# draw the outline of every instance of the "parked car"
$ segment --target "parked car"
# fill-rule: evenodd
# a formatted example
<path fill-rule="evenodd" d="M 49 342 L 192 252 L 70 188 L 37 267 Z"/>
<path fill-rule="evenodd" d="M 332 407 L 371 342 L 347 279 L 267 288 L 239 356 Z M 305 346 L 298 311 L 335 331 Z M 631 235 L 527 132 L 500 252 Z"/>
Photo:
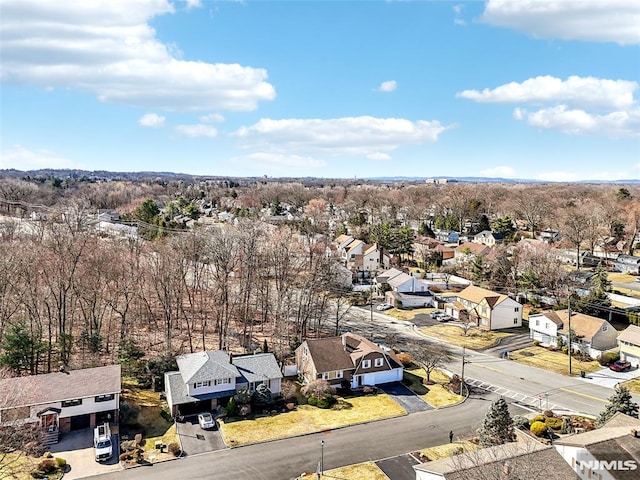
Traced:
<path fill-rule="evenodd" d="M 206 430 L 208 429 L 212 429 L 216 426 L 215 421 L 210 413 L 206 412 L 198 414 L 198 421 L 201 428 Z"/>
<path fill-rule="evenodd" d="M 438 316 L 437 321 L 442 323 L 452 321 L 453 319 L 454 318 L 449 315 L 445 314 Z"/>
<path fill-rule="evenodd" d="M 630 362 L 626 361 L 619 360 L 609 365 L 610 370 L 618 372 L 623 372 L 628 370 L 632 367 L 631 366 Z"/>
<path fill-rule="evenodd" d="M 94 448 L 95 460 L 98 462 L 103 462 L 112 458 L 113 453 L 113 449 L 109 424 L 105 422 L 105 423 L 95 427 L 94 432 Z"/>
<path fill-rule="evenodd" d="M 391 305 L 387 303 L 381 303 L 383 304 L 379 304 L 376 308 L 376 310 L 380 311 L 384 311 L 393 308 L 393 305 Z"/>

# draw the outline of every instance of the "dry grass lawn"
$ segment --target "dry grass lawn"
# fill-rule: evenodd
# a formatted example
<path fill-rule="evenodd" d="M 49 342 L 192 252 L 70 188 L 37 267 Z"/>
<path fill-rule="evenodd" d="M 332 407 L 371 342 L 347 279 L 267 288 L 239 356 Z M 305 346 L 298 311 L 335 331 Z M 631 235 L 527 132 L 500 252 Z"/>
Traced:
<path fill-rule="evenodd" d="M 382 312 L 381 313 L 391 316 L 399 320 L 408 321 L 413 319 L 418 314 L 429 314 L 437 309 L 434 308 L 417 308 L 409 310 L 405 310 L 395 308 Z"/>
<path fill-rule="evenodd" d="M 162 436 L 146 437 L 144 445 L 145 459 L 152 463 L 174 458 L 176 457 L 166 449 L 162 453 L 158 450 L 155 449 L 155 444 L 157 440 L 168 446 L 171 443 L 179 443 L 175 425 L 174 423 Z"/>
<path fill-rule="evenodd" d="M 464 397 L 450 392 L 442 385 L 449 382 L 449 377 L 437 370 L 431 373 L 430 377 L 431 381 L 437 382 L 433 385 L 423 385 L 422 380 L 426 378 L 426 374 L 423 369 L 418 368 L 414 369 L 405 369 L 404 374 L 404 382 L 410 383 L 409 388 L 426 401 L 430 405 L 435 408 L 445 407 L 457 404 L 462 401 Z"/>
<path fill-rule="evenodd" d="M 30 472 L 36 469 L 40 461 L 44 459 L 27 456 L 21 452 L 13 452 L 5 455 L 0 454 L 0 478 L 8 480 L 33 480 L 33 478 L 30 474 Z M 57 479 L 60 474 L 52 474 L 48 477 L 52 479 Z"/>
<path fill-rule="evenodd" d="M 462 328 L 454 325 L 433 325 L 435 326 L 421 328 L 420 330 L 427 335 L 435 337 L 455 345 L 462 346 L 475 350 L 487 348 L 495 345 L 500 338 L 508 337 L 514 335 L 509 333 L 483 331 L 476 328 L 470 328 L 464 337 Z"/>
<path fill-rule="evenodd" d="M 533 346 L 519 350 L 510 352 L 510 358 L 521 363 L 551 371 L 568 376 L 568 355 L 558 351 L 549 351 L 542 347 Z M 591 372 L 598 371 L 601 367 L 597 361 L 581 362 L 574 357 L 572 360 L 572 374 L 577 375 L 580 371 Z"/>
<path fill-rule="evenodd" d="M 632 393 L 640 394 L 640 378 L 637 378 L 623 382 L 622 386 L 623 385 L 629 389 Z"/>
<path fill-rule="evenodd" d="M 232 446 L 238 446 L 274 440 L 338 428 L 355 424 L 406 415 L 406 411 L 389 397 L 385 394 L 350 398 L 344 400 L 353 406 L 343 410 L 323 409 L 308 405 L 299 405 L 297 410 L 272 416 L 259 417 L 252 420 L 226 421 L 220 421 L 220 430 L 227 445 Z"/>
<path fill-rule="evenodd" d="M 425 456 L 431 461 L 449 457 L 459 453 L 468 452 L 476 450 L 479 446 L 467 441 L 462 441 L 460 442 L 454 442 L 424 449 L 419 451 L 421 454 Z"/>
<path fill-rule="evenodd" d="M 638 277 L 627 273 L 613 272 L 612 272 L 608 274 L 608 280 L 614 282 L 626 283 L 635 282 L 636 278 L 638 278 Z"/>
<path fill-rule="evenodd" d="M 366 462 L 364 463 L 356 464 L 326 471 L 324 473 L 320 478 L 323 480 L 390 480 L 373 462 Z M 299 478 L 314 480 L 318 477 L 316 473 L 309 473 Z"/>

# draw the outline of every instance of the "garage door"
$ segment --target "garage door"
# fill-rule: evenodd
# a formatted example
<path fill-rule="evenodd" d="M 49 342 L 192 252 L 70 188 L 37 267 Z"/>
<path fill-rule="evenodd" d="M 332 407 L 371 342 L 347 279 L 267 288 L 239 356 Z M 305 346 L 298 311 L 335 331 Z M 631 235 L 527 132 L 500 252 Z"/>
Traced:
<path fill-rule="evenodd" d="M 633 365 L 632 366 L 636 367 L 640 365 L 640 358 L 637 357 L 632 355 L 626 354 L 624 354 L 624 356 L 623 360 L 625 360 L 631 363 Z"/>
<path fill-rule="evenodd" d="M 90 424 L 90 415 L 88 414 L 86 415 L 82 415 L 71 417 L 70 429 L 71 431 L 84 429 L 89 428 Z"/>

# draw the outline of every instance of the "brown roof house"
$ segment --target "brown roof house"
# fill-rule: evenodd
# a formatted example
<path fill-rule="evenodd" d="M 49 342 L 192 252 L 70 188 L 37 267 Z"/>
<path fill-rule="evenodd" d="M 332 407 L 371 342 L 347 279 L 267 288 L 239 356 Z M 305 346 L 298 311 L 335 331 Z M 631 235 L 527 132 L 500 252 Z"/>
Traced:
<path fill-rule="evenodd" d="M 476 324 L 479 328 L 487 330 L 494 330 L 518 327 L 522 325 L 522 305 L 505 295 L 471 285 L 458 293 L 454 301 L 445 305 L 445 311 L 456 319 Z"/>
<path fill-rule="evenodd" d="M 317 339 L 307 339 L 297 348 L 295 353 L 298 372 L 304 379 L 306 383 L 319 379 L 324 379 L 337 386 L 344 380 L 348 381 L 352 388 L 393 382 L 402 380 L 403 372 L 402 364 L 391 349 L 379 346 L 359 335 L 351 333 L 346 333 L 341 336 Z"/>
<path fill-rule="evenodd" d="M 47 432 L 46 443 L 57 443 L 59 432 L 65 433 L 71 431 L 94 427 L 98 424 L 105 422 L 117 423 L 121 390 L 121 365 L 111 365 L 77 370 L 70 370 L 61 368 L 59 372 L 11 378 L 0 380 L 0 425 L 38 423 Z"/>
<path fill-rule="evenodd" d="M 605 351 L 615 348 L 617 344 L 618 331 L 606 320 L 571 311 L 570 327 L 577 338 L 572 338 L 572 348 L 581 350 L 587 353 L 593 358 L 597 358 Z M 569 330 L 569 317 L 567 309 L 553 312 L 559 317 L 562 322 L 562 328 L 557 332 L 563 339 L 564 344 L 568 344 Z"/>
<path fill-rule="evenodd" d="M 525 440 L 486 448 L 420 464 L 413 466 L 417 480 L 519 480 L 525 479 L 564 480 L 575 478 L 574 472 L 553 447 L 541 444 L 533 440 Z"/>

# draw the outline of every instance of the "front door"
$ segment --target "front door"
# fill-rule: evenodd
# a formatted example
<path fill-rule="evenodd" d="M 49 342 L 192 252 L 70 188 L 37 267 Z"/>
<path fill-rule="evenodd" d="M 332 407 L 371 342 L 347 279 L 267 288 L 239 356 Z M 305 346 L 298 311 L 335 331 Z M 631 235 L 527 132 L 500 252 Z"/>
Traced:
<path fill-rule="evenodd" d="M 357 383 L 358 387 L 362 387 L 363 383 L 363 375 L 358 375 L 357 378 Z"/>
<path fill-rule="evenodd" d="M 42 428 L 48 431 L 55 430 L 58 426 L 58 413 L 52 413 L 50 414 L 45 414 L 41 416 L 41 424 Z"/>

